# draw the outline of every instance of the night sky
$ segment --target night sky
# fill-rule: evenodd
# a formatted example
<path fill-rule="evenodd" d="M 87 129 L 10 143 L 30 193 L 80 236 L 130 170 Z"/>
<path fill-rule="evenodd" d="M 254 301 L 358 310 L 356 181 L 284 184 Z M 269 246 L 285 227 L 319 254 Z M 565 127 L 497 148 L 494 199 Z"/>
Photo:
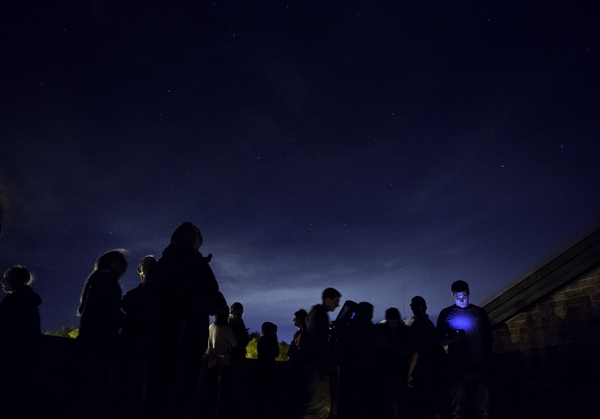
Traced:
<path fill-rule="evenodd" d="M 449 284 L 461 278 L 471 285 L 471 302 L 480 305 L 600 226 L 600 53 L 600 9 L 597 2 L 561 1 L 241 1 L 156 1 L 124 1 L 13 2 L 0 10 L 0 188 L 3 209 L 0 243 L 0 270 L 22 263 L 36 276 L 32 287 L 42 298 L 42 331 L 80 325 L 76 313 L 83 284 L 98 257 L 110 249 L 125 249 L 131 266 L 120 282 L 125 292 L 138 285 L 137 263 L 145 254 L 160 256 L 176 226 L 187 220 L 197 224 L 204 236 L 203 254 L 213 254 L 211 265 L 228 303 L 243 302 L 246 325 L 254 332 L 266 320 L 279 325 L 279 339 L 289 341 L 293 333 L 293 312 L 319 303 L 322 289 L 333 286 L 347 299 L 374 303 L 377 322 L 388 307 L 397 307 L 406 319 L 411 296 L 423 295 L 434 320 L 441 309 L 452 304 Z"/>

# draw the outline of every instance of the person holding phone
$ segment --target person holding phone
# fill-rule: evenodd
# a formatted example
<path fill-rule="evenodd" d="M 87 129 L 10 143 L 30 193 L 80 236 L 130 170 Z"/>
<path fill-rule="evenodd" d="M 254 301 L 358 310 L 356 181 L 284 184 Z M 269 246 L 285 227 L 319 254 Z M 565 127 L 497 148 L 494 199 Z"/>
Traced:
<path fill-rule="evenodd" d="M 450 417 L 454 419 L 463 418 L 467 398 L 471 397 L 475 407 L 475 412 L 478 419 L 489 418 L 489 366 L 492 350 L 492 334 L 488 316 L 484 309 L 469 303 L 470 292 L 468 284 L 460 279 L 452 284 L 451 289 L 455 304 L 442 310 L 438 318 L 436 329 L 438 341 L 441 345 L 448 346 L 446 362 L 446 369 L 448 384 L 448 393 L 450 404 Z"/>

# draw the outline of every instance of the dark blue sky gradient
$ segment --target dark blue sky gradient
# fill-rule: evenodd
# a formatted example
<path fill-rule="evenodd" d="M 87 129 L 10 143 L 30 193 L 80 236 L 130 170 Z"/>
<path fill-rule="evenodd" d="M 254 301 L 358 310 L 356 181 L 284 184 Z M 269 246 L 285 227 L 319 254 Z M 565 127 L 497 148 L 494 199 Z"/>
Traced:
<path fill-rule="evenodd" d="M 293 312 L 319 302 L 322 289 L 333 285 L 348 299 L 373 303 L 377 322 L 388 307 L 398 307 L 407 318 L 412 295 L 426 298 L 432 318 L 452 302 L 449 285 L 458 278 L 470 282 L 473 303 L 482 303 L 599 226 L 600 42 L 600 8 L 592 2 L 378 2 L 307 1 L 209 2 L 145 1 L 132 2 L 56 2 L 44 5 L 20 3 L 2 7 L 1 21 L 0 172 L 5 210 L 0 239 L 0 270 L 20 262 L 35 273 L 34 289 L 42 296 L 42 329 L 79 324 L 75 314 L 83 284 L 99 254 L 115 248 L 126 249 L 131 268 L 121 280 L 124 292 L 137 285 L 136 262 L 148 253 L 160 256 L 175 228 L 184 220 L 198 224 L 206 240 L 201 252 L 214 254 L 211 264 L 228 303 L 239 301 L 246 307 L 245 322 L 254 331 L 266 320 L 279 324 L 279 339 L 291 339 Z"/>

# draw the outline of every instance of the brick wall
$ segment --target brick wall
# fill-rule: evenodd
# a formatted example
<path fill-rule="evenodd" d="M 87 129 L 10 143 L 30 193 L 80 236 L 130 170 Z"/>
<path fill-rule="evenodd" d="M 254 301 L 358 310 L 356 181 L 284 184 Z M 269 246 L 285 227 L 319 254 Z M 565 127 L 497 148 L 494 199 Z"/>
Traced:
<path fill-rule="evenodd" d="M 501 361 L 503 368 L 507 368 L 513 373 L 518 373 L 521 380 L 528 383 L 547 384 L 567 379 L 580 379 L 581 375 L 597 373 L 600 360 L 600 269 L 596 269 L 562 289 L 543 299 L 526 311 L 521 313 L 494 330 L 494 352 Z"/>

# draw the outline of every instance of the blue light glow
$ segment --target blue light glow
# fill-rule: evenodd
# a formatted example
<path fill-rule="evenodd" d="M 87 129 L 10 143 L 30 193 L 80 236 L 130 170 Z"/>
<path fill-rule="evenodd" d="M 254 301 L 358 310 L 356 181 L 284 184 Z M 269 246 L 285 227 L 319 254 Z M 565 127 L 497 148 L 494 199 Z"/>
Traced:
<path fill-rule="evenodd" d="M 451 328 L 455 330 L 465 330 L 465 332 L 472 331 L 475 327 L 475 319 L 467 312 L 463 312 L 456 310 L 450 313 L 447 320 Z"/>

